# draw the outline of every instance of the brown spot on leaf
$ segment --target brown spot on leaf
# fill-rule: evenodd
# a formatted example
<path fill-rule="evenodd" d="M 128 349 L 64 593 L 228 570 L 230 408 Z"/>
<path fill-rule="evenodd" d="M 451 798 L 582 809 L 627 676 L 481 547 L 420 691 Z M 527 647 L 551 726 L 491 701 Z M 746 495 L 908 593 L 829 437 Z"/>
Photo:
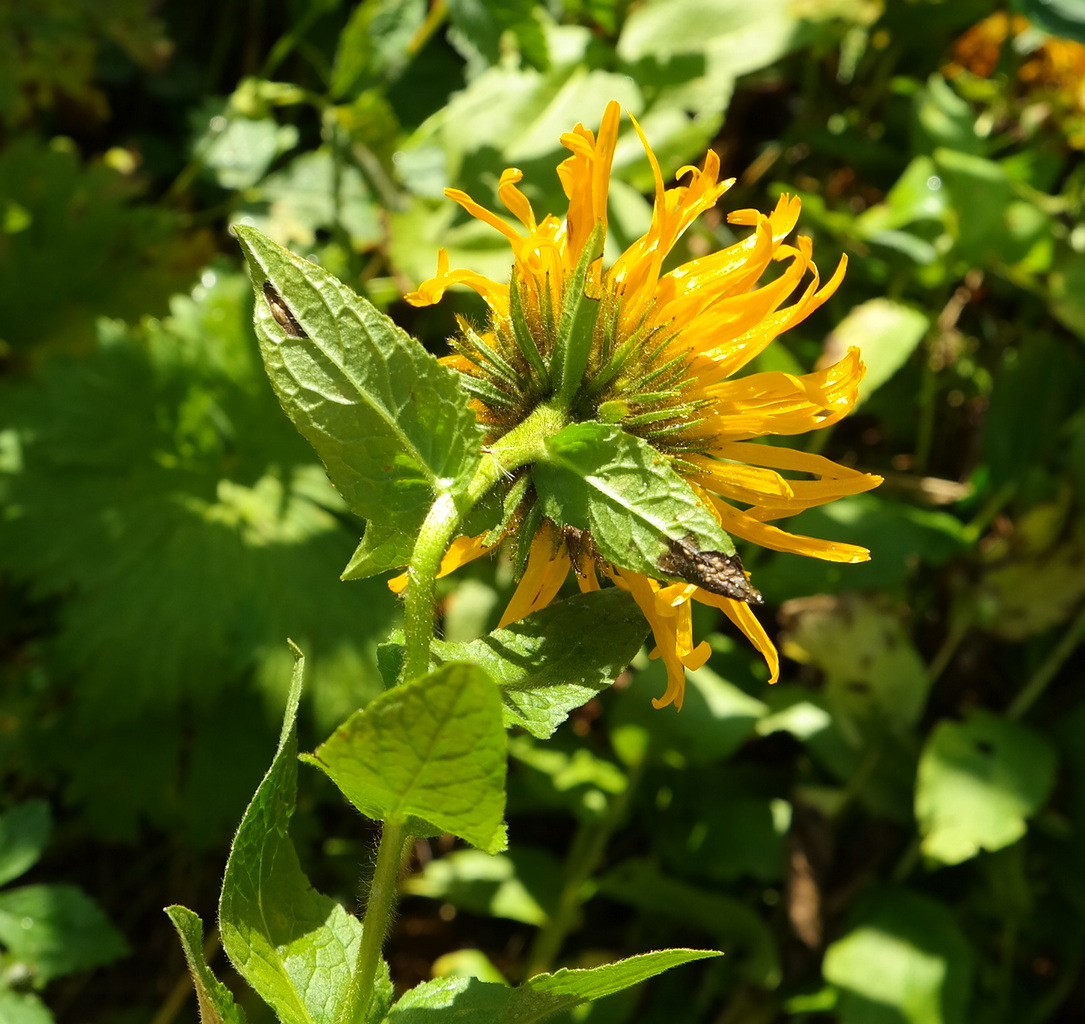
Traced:
<path fill-rule="evenodd" d="M 737 555 L 728 555 L 718 551 L 702 551 L 697 547 L 695 536 L 690 532 L 682 541 L 671 540 L 668 551 L 657 561 L 661 572 L 695 584 L 710 592 L 736 600 L 754 604 L 762 604 L 762 596 L 748 581 L 740 559 Z"/>
<path fill-rule="evenodd" d="M 263 290 L 265 298 L 273 317 L 286 334 L 290 337 L 302 339 L 308 338 L 307 334 L 296 319 L 279 292 L 269 281 L 264 281 Z"/>

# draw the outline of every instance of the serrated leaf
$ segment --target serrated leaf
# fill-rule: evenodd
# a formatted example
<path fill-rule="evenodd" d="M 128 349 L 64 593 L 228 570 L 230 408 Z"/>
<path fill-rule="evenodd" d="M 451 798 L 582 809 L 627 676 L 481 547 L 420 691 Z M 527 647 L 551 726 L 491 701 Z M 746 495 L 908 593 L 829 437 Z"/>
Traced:
<path fill-rule="evenodd" d="M 0 815 L 0 886 L 19 877 L 39 860 L 47 842 L 51 829 L 51 817 L 49 805 L 43 801 L 33 800 L 14 807 Z"/>
<path fill-rule="evenodd" d="M 461 1024 L 491 1024 L 499 1019 L 503 1024 L 535 1024 L 556 1014 L 616 993 L 682 964 L 720 955 L 716 950 L 671 949 L 644 954 L 592 969 L 576 970 L 563 969 L 551 974 L 536 975 L 517 988 L 462 978 L 444 978 L 425 983 L 411 990 L 394 1006 L 386 1019 L 388 1024 L 427 1024 L 440 1009 Z"/>
<path fill-rule="evenodd" d="M 600 554 L 615 565 L 653 577 L 694 583 L 719 593 L 737 596 L 744 591 L 754 596 L 736 558 L 733 541 L 689 485 L 670 466 L 669 461 L 646 442 L 610 424 L 584 422 L 571 425 L 547 441 L 547 458 L 533 468 L 533 480 L 546 514 L 560 524 L 590 530 Z"/>
<path fill-rule="evenodd" d="M 11 955 L 30 966 L 39 982 L 110 962 L 128 954 L 128 945 L 95 901 L 75 886 L 56 884 L 23 886 L 0 893 L 0 942 Z"/>
<path fill-rule="evenodd" d="M 339 904 L 314 890 L 302 870 L 287 830 L 296 802 L 296 716 L 303 682 L 304 662 L 298 651 L 278 751 L 242 820 L 228 859 L 219 908 L 219 922 L 223 947 L 237 971 L 276 1012 L 282 1024 L 332 1024 L 348 991 L 363 926 Z"/>
<path fill-rule="evenodd" d="M 505 725 L 520 726 L 541 740 L 550 736 L 572 709 L 581 706 L 612 683 L 637 653 L 648 629 L 643 616 L 628 593 L 615 588 L 589 594 L 576 595 L 540 611 L 504 629 L 498 629 L 474 641 L 457 643 L 434 641 L 433 652 L 442 661 L 464 661 L 483 668 L 500 688 Z"/>
<path fill-rule="evenodd" d="M 421 522 L 436 490 L 461 491 L 480 459 L 480 429 L 459 378 L 384 315 L 326 271 L 280 247 L 254 228 L 238 225 L 235 230 L 248 259 L 256 297 L 254 321 L 268 375 L 285 411 L 324 462 L 330 478 L 353 511 L 367 519 L 396 524 L 407 533 Z"/>
<path fill-rule="evenodd" d="M 201 1024 L 245 1024 L 246 1018 L 243 1010 L 236 1003 L 230 990 L 216 978 L 206 962 L 203 947 L 203 925 L 199 916 L 183 906 L 175 905 L 165 909 L 179 936 L 197 996 Z"/>
<path fill-rule="evenodd" d="M 49 695 L 39 693 L 24 719 L 25 739 L 58 776 L 73 812 L 100 838 L 135 841 L 141 820 L 200 845 L 227 842 L 267 765 L 267 746 L 278 732 L 276 706 L 289 683 L 292 660 L 280 641 L 288 634 L 306 645 L 317 727 L 324 732 L 382 690 L 375 663 L 375 640 L 390 624 L 396 602 L 382 581 L 341 584 L 337 578 L 357 538 L 358 528 L 343 528 L 346 511 L 310 448 L 283 415 L 267 383 L 251 331 L 251 287 L 244 274 L 208 268 L 190 295 L 173 296 L 170 317 L 133 326 L 101 320 L 98 347 L 79 359 L 51 359 L 30 379 L 0 383 L 0 409 L 17 458 L 0 467 L 5 514 L 0 517 L 0 574 L 27 583 L 31 598 L 57 604 L 57 628 L 42 635 L 37 649 L 50 682 Z M 235 729 L 227 764 L 220 757 L 227 727 Z M 242 712 L 250 726 L 240 736 L 232 724 Z M 35 712 L 45 698 L 54 709 L 48 716 Z"/>
<path fill-rule="evenodd" d="M 1016 842 L 1027 831 L 1027 819 L 1038 812 L 1047 799 L 1055 780 L 1055 754 L 1048 740 L 1022 725 L 978 710 L 965 722 L 941 721 L 930 735 L 919 762 L 914 809 L 922 836 L 922 853 L 944 864 L 958 864 L 975 856 L 982 850 L 995 851 Z"/>
<path fill-rule="evenodd" d="M 355 808 L 373 819 L 404 823 L 412 833 L 432 835 L 447 831 L 493 854 L 505 847 L 504 807 L 505 803 L 506 742 L 497 687 L 481 668 L 463 664 L 449 664 L 422 678 L 390 690 L 351 717 L 312 755 L 303 758 L 325 771 Z"/>

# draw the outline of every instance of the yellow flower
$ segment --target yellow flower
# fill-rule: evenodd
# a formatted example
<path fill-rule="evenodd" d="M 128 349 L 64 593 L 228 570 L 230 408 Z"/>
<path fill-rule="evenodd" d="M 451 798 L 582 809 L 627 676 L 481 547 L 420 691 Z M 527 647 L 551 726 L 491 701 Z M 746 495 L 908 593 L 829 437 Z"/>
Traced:
<path fill-rule="evenodd" d="M 501 175 L 498 197 L 520 225 L 513 226 L 457 189 L 445 194 L 509 239 L 513 257 L 511 282 L 503 285 L 471 271 L 450 269 L 447 252 L 440 252 L 437 275 L 406 297 L 415 306 L 436 303 L 451 285 L 465 284 L 483 296 L 492 316 L 480 334 L 465 323 L 447 362 L 462 373 L 492 442 L 551 396 L 546 364 L 555 342 L 565 294 L 589 258 L 586 293 L 601 300 L 586 367 L 572 406 L 573 419 L 604 419 L 647 441 L 682 475 L 729 534 L 764 547 L 843 563 L 868 559 L 866 548 L 786 533 L 771 522 L 877 485 L 881 480 L 810 453 L 752 443 L 759 436 L 797 434 L 834 424 L 853 407 L 864 368 L 855 349 L 831 367 L 799 377 L 776 371 L 733 376 L 783 331 L 805 319 L 835 291 L 845 271 L 845 259 L 822 286 L 808 237 L 785 243 L 799 216 L 799 199 L 783 196 L 768 216 L 754 210 L 732 211 L 728 222 L 751 228 L 748 237 L 723 250 L 665 271 L 664 262 L 686 229 L 734 183 L 718 180 L 719 158 L 710 150 L 702 168 L 682 167 L 684 184 L 667 189 L 654 154 L 634 118 L 656 180 L 652 226 L 607 268 L 596 257 L 606 225 L 609 182 L 620 119 L 619 106 L 611 102 L 596 135 L 579 125 L 560 140 L 572 153 L 557 169 L 569 206 L 564 218 L 537 215 L 519 187 L 523 172 L 510 168 Z M 697 584 L 662 581 L 605 562 L 588 532 L 527 516 L 533 530 L 520 582 L 500 623 L 505 626 L 550 603 L 573 568 L 581 591 L 598 590 L 601 578 L 629 592 L 645 615 L 668 673 L 667 690 L 654 706 L 682 705 L 685 669 L 701 667 L 709 657 L 709 646 L 692 638 L 691 604 L 696 601 L 720 609 L 764 655 L 774 682 L 779 670 L 778 652 L 747 603 Z M 485 535 L 455 540 L 442 564 L 442 575 L 491 549 Z M 783 262 L 782 272 L 764 285 L 758 281 L 772 262 Z M 407 580 L 400 576 L 390 585 L 401 591 Z M 761 600 L 749 586 L 748 600 Z"/>

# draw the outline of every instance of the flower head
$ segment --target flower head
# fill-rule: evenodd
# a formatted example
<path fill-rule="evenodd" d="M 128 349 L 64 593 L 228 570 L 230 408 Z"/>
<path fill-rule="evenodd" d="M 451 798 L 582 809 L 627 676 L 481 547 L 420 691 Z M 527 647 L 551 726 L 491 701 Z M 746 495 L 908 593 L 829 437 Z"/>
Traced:
<path fill-rule="evenodd" d="M 728 222 L 751 229 L 747 237 L 725 249 L 665 271 L 664 262 L 687 228 L 734 183 L 719 180 L 719 158 L 710 150 L 702 167 L 682 167 L 683 184 L 665 189 L 659 164 L 635 121 L 656 181 L 651 227 L 607 268 L 601 259 L 611 166 L 618 134 L 619 106 L 609 104 L 597 135 L 580 125 L 560 139 L 571 154 L 557 169 L 569 205 L 565 217 L 538 216 L 518 186 L 523 173 L 510 168 L 501 175 L 497 196 L 519 224 L 515 227 L 457 189 L 445 194 L 509 239 L 514 262 L 508 285 L 470 271 L 450 269 L 446 252 L 440 254 L 437 274 L 406 298 L 415 305 L 435 304 L 452 284 L 468 285 L 489 305 L 490 322 L 481 332 L 463 322 L 448 363 L 461 372 L 492 444 L 560 391 L 574 421 L 603 420 L 647 442 L 689 485 L 726 532 L 763 547 L 846 563 L 867 560 L 866 548 L 786 533 L 771 522 L 877 485 L 881 480 L 806 452 L 753 443 L 760 436 L 798 434 L 834 424 L 853 407 L 864 368 L 855 349 L 834 365 L 800 377 L 776 371 L 734 376 L 782 332 L 805 319 L 835 291 L 846 267 L 843 257 L 830 279 L 822 284 L 808 237 L 786 242 L 799 216 L 799 199 L 783 196 L 769 215 L 750 209 L 730 212 Z M 603 559 L 590 532 L 545 518 L 533 503 L 527 472 L 512 485 L 518 511 L 506 532 L 520 534 L 522 576 L 500 624 L 512 623 L 550 603 L 572 570 L 582 591 L 594 591 L 607 581 L 628 591 L 645 614 L 668 673 L 668 687 L 655 706 L 682 705 L 685 669 L 701 667 L 710 656 L 707 642 L 694 643 L 690 616 L 693 601 L 719 608 L 764 655 L 774 682 L 779 668 L 777 651 L 748 604 L 759 599 L 735 556 L 694 572 L 661 572 L 659 579 Z M 555 349 L 571 329 L 566 321 L 577 289 L 599 302 L 574 365 L 575 382 L 554 373 Z M 442 575 L 489 550 L 500 538 L 491 534 L 455 540 L 442 565 Z M 758 284 L 773 262 L 784 264 L 779 275 Z"/>

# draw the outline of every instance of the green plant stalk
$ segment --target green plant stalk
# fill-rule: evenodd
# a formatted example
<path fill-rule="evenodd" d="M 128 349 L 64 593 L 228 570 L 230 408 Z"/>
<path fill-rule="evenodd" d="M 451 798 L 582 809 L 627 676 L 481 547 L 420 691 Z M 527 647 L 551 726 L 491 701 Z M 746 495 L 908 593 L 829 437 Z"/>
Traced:
<path fill-rule="evenodd" d="M 566 867 L 566 880 L 553 912 L 537 934 L 528 954 L 526 976 L 531 977 L 551 969 L 585 899 L 585 890 L 592 876 L 601 862 L 611 836 L 623 818 L 641 774 L 641 763 L 631 769 L 625 789 L 611 800 L 606 812 L 600 819 L 593 821 L 582 821 L 571 848 Z"/>
<path fill-rule="evenodd" d="M 1059 670 L 1085 636 L 1085 607 L 1083 607 L 1055 647 L 1022 689 L 1007 711 L 1005 716 L 1013 721 L 1023 717 L 1056 676 Z"/>
<path fill-rule="evenodd" d="M 568 414 L 552 405 L 540 405 L 523 421 L 491 446 L 484 454 L 476 474 L 461 497 L 446 490 L 438 494 L 420 530 L 408 569 L 409 582 L 405 596 L 404 624 L 405 652 L 400 682 L 415 678 L 429 671 L 434 624 L 435 584 L 441 561 L 463 518 L 498 480 L 520 467 L 546 458 L 546 440 L 567 425 Z"/>
<path fill-rule="evenodd" d="M 365 913 L 359 951 L 349 991 L 338 1016 L 337 1024 L 360 1024 L 369 1008 L 373 996 L 375 979 L 384 940 L 396 899 L 398 878 L 408 841 L 405 822 L 385 822 L 383 828 L 373 875 L 371 880 Z"/>
<path fill-rule="evenodd" d="M 500 479 L 517 468 L 545 457 L 547 439 L 568 425 L 568 414 L 551 405 L 541 405 L 525 420 L 485 451 L 478 469 L 462 497 L 449 490 L 439 490 L 417 538 L 408 569 L 409 581 L 405 597 L 404 627 L 405 651 L 400 683 L 428 673 L 430 666 L 430 653 L 434 630 L 434 600 L 436 580 L 442 558 L 465 515 Z M 361 944 L 351 986 L 336 1024 L 360 1024 L 371 1002 L 382 946 L 395 905 L 399 871 L 411 839 L 403 822 L 384 822 L 364 916 Z"/>

